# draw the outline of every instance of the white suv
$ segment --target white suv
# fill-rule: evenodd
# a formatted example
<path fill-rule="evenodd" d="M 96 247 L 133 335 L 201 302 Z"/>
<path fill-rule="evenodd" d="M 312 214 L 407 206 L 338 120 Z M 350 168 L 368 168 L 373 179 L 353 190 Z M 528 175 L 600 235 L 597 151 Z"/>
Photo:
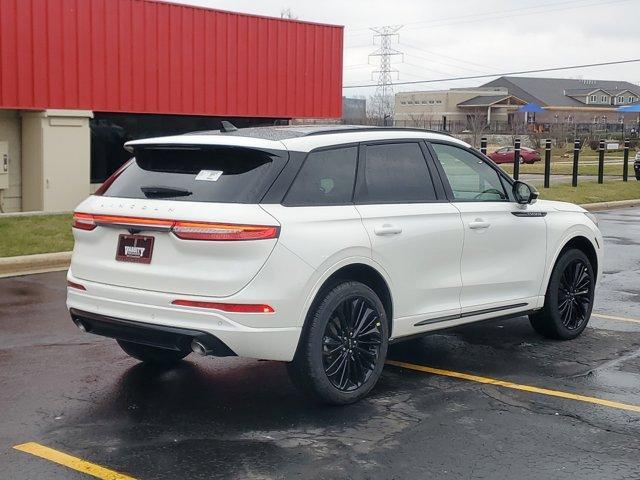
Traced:
<path fill-rule="evenodd" d="M 389 342 L 440 329 L 497 317 L 528 314 L 535 330 L 548 338 L 569 339 L 581 334 L 590 317 L 596 280 L 600 276 L 603 240 L 593 216 L 577 205 L 536 199 L 538 193 L 526 184 L 514 181 L 485 157 L 463 142 L 443 134 L 411 129 L 326 126 L 283 126 L 209 132 L 134 141 L 125 145 L 136 156 L 115 173 L 97 192 L 79 205 L 74 217 L 75 248 L 68 276 L 68 306 L 75 324 L 84 331 L 115 338 L 127 354 L 144 361 L 171 363 L 189 355 L 238 356 L 285 361 L 294 383 L 319 400 L 339 404 L 354 402 L 368 393 L 381 375 Z"/>

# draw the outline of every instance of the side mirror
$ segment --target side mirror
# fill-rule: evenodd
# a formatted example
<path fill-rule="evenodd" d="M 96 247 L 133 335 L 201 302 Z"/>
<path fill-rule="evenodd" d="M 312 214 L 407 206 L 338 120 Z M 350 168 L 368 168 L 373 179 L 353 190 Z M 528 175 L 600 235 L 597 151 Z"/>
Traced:
<path fill-rule="evenodd" d="M 524 205 L 529 204 L 533 204 L 537 199 L 539 195 L 538 191 L 533 187 L 523 182 L 519 181 L 515 181 L 513 185 L 513 195 L 517 203 Z"/>

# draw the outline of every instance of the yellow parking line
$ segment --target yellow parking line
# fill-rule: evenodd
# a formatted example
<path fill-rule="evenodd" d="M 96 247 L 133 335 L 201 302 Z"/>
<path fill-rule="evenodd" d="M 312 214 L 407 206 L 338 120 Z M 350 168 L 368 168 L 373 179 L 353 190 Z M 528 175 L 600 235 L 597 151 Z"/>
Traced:
<path fill-rule="evenodd" d="M 592 316 L 599 318 L 613 320 L 627 322 L 635 323 L 640 324 L 640 319 L 629 318 L 627 317 L 614 316 L 596 313 L 592 313 Z"/>
<path fill-rule="evenodd" d="M 618 409 L 640 413 L 640 405 L 627 404 L 608 400 L 560 391 L 519 384 L 501 380 L 458 372 L 391 360 L 387 360 L 387 364 L 407 369 L 444 376 L 507 388 L 517 390 L 574 400 Z"/>
<path fill-rule="evenodd" d="M 135 480 L 134 478 L 114 471 L 93 463 L 85 461 L 81 459 L 39 444 L 34 442 L 30 442 L 18 445 L 13 447 L 14 449 L 34 455 L 69 468 L 92 476 L 104 480 Z"/>

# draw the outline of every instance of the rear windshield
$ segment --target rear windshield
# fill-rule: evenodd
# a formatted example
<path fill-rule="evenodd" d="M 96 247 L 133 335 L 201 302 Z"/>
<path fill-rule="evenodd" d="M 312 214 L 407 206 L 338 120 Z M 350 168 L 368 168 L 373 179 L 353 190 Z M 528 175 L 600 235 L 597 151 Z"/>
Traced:
<path fill-rule="evenodd" d="M 149 148 L 136 151 L 136 155 L 128 167 L 110 183 L 101 194 L 107 197 L 114 197 L 144 199 L 161 199 L 197 202 L 234 203 L 255 203 L 259 202 L 284 166 L 287 156 L 286 152 L 265 152 L 242 148 L 225 147 L 199 148 L 179 147 L 181 148 Z"/>

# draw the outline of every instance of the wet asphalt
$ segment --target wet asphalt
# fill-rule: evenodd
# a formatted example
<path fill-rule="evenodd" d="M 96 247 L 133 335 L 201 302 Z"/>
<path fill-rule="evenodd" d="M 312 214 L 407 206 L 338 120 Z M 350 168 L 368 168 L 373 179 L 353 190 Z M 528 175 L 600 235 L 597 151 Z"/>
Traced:
<path fill-rule="evenodd" d="M 127 357 L 113 341 L 81 333 L 72 325 L 65 307 L 65 273 L 55 273 L 0 279 L 0 479 L 81 479 L 84 475 L 10 447 L 34 441 L 140 479 L 206 479 L 370 478 L 611 479 L 640 479 L 640 413 L 387 366 L 377 387 L 367 399 L 348 407 L 328 407 L 310 403 L 291 386 L 282 363 L 230 358 L 190 358 L 176 367 L 165 369 L 142 365 Z M 563 342 L 546 340 L 534 333 L 525 317 L 473 325 L 426 337 L 418 342 L 394 345 L 392 359 L 631 404 L 640 405 L 640 323 L 594 318 L 578 340 Z M 640 208 L 599 213 L 606 244 L 604 272 L 594 310 L 607 315 L 640 320 Z"/>

